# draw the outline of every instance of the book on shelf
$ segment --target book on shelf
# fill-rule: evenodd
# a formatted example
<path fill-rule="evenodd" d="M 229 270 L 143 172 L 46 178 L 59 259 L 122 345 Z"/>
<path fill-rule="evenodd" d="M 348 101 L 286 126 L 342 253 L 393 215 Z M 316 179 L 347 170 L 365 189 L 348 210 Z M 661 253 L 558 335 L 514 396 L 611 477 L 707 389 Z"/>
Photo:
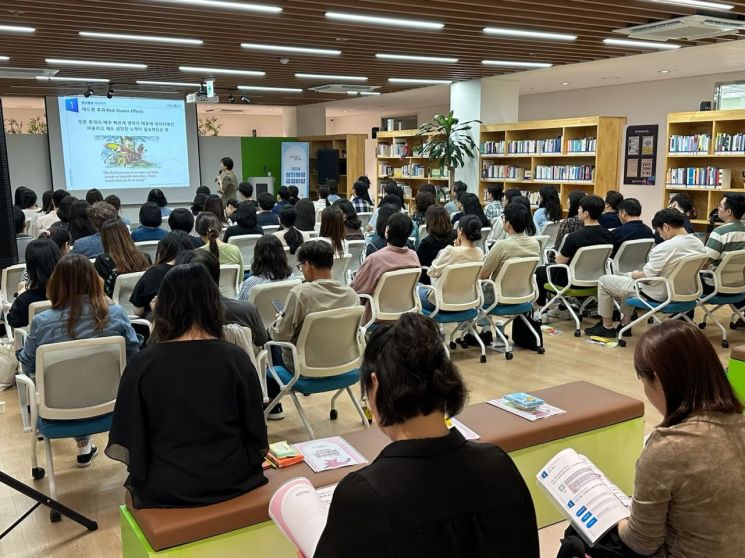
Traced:
<path fill-rule="evenodd" d="M 732 153 L 736 154 L 745 153 L 745 132 L 739 132 L 734 134 L 726 133 L 718 133 L 716 137 L 715 146 L 715 152 L 718 154 L 728 154 Z"/>
<path fill-rule="evenodd" d="M 589 137 L 585 138 L 568 140 L 567 145 L 567 153 L 595 153 L 597 148 L 597 139 Z"/>
<path fill-rule="evenodd" d="M 509 165 L 503 165 L 485 164 L 482 170 L 482 177 L 486 179 L 503 179 L 524 180 L 525 174 L 525 168 L 516 167 Z"/>
<path fill-rule="evenodd" d="M 505 140 L 499 141 L 488 141 L 480 143 L 480 153 L 483 155 L 505 155 Z"/>
<path fill-rule="evenodd" d="M 711 145 L 711 134 L 696 134 L 694 135 L 671 135 L 669 141 L 669 152 L 672 154 L 695 154 L 708 153 Z"/>
<path fill-rule="evenodd" d="M 666 183 L 671 186 L 692 187 L 699 187 L 715 189 L 718 188 L 731 188 L 732 171 L 729 169 L 722 169 L 715 167 L 687 167 L 685 168 L 672 168 L 667 171 Z"/>
<path fill-rule="evenodd" d="M 535 171 L 535 180 L 570 181 L 592 181 L 595 167 L 591 165 L 537 165 Z"/>
<path fill-rule="evenodd" d="M 393 172 L 394 167 L 392 165 L 385 163 L 379 163 L 378 166 L 378 175 L 381 176 L 388 176 L 392 174 Z"/>
<path fill-rule="evenodd" d="M 586 457 L 569 448 L 561 451 L 542 468 L 536 476 L 538 485 L 543 489 L 548 498 L 570 521 L 573 527 L 589 545 L 593 545 L 620 522 L 630 516 L 631 499 L 613 483 Z"/>
<path fill-rule="evenodd" d="M 379 143 L 377 146 L 377 157 L 403 157 L 411 155 L 411 148 L 405 143 L 395 141 L 391 144 Z"/>
<path fill-rule="evenodd" d="M 555 138 L 539 140 L 513 140 L 507 143 L 507 154 L 538 154 L 561 153 L 562 149 L 562 136 Z"/>

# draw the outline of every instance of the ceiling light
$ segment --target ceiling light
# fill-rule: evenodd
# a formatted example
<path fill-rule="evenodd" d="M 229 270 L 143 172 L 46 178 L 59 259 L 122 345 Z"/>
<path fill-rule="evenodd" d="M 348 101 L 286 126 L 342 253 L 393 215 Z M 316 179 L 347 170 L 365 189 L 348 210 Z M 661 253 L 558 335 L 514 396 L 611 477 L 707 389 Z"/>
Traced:
<path fill-rule="evenodd" d="M 0 32 L 4 32 L 27 33 L 33 33 L 36 29 L 32 27 L 17 26 L 5 25 L 0 25 Z"/>
<path fill-rule="evenodd" d="M 137 80 L 136 84 L 140 85 L 159 86 L 184 87 L 193 87 L 198 88 L 202 85 L 200 83 L 184 82 L 153 81 L 147 80 Z"/>
<path fill-rule="evenodd" d="M 426 62 L 439 63 L 456 63 L 460 60 L 458 58 L 440 57 L 429 56 L 409 55 L 393 54 L 379 53 L 374 56 L 379 59 L 401 61 Z"/>
<path fill-rule="evenodd" d="M 492 35 L 496 35 L 504 37 L 518 38 L 537 39 L 564 41 L 573 41 L 577 39 L 577 35 L 536 31 L 494 27 L 483 28 L 483 32 Z"/>
<path fill-rule="evenodd" d="M 261 77 L 266 75 L 266 73 L 262 71 L 225 69 L 218 68 L 183 66 L 179 66 L 179 70 L 183 72 L 191 72 L 215 74 L 233 75 L 252 76 L 257 76 Z"/>
<path fill-rule="evenodd" d="M 106 96 L 107 96 L 108 99 L 111 99 L 114 95 L 114 90 L 112 86 L 109 86 L 109 88 Z"/>
<path fill-rule="evenodd" d="M 87 88 L 87 89 L 84 94 L 84 97 L 88 98 L 89 97 L 94 94 L 96 93 L 90 85 Z"/>
<path fill-rule="evenodd" d="M 453 82 L 450 80 L 424 79 L 400 78 L 390 78 L 387 80 L 391 83 L 406 84 L 450 84 Z"/>
<path fill-rule="evenodd" d="M 108 39 L 115 40 L 141 42 L 150 42 L 175 44 L 194 45 L 198 46 L 203 44 L 204 41 L 199 39 L 191 39 L 172 37 L 144 35 L 93 32 L 81 31 L 79 35 L 86 38 Z"/>
<path fill-rule="evenodd" d="M 253 86 L 238 86 L 238 90 L 243 90 L 265 92 L 278 92 L 295 93 L 299 93 L 303 92 L 303 89 L 297 88 L 273 87 Z"/>
<path fill-rule="evenodd" d="M 269 13 L 278 13 L 282 12 L 282 7 L 261 4 L 257 4 L 245 2 L 235 2 L 219 0 L 152 0 L 159 2 L 194 6 L 199 6 L 246 11 Z"/>
<path fill-rule="evenodd" d="M 382 94 L 380 92 L 370 91 L 360 91 L 359 94 L 361 96 L 378 96 Z"/>
<path fill-rule="evenodd" d="M 368 80 L 368 78 L 363 76 L 351 76 L 335 75 L 319 74 L 299 73 L 295 73 L 295 78 L 308 79 L 326 80 L 349 81 L 354 81 L 363 82 Z"/>
<path fill-rule="evenodd" d="M 244 95 L 242 95 L 240 99 L 243 103 L 250 103 L 250 100 Z"/>
<path fill-rule="evenodd" d="M 608 38 L 603 41 L 606 45 L 636 48 L 647 49 L 672 50 L 681 48 L 681 45 L 649 41 L 621 39 L 612 39 Z"/>
<path fill-rule="evenodd" d="M 671 71 L 670 70 L 664 69 L 663 70 L 659 70 L 659 72 L 657 73 L 663 74 L 667 74 Z"/>
<path fill-rule="evenodd" d="M 528 62 L 512 61 L 488 60 L 482 60 L 482 65 L 493 66 L 515 68 L 548 68 L 553 66 L 553 64 L 549 63 Z"/>
<path fill-rule="evenodd" d="M 107 83 L 111 80 L 102 78 L 92 78 L 72 77 L 50 76 L 36 76 L 36 80 L 41 81 L 60 81 L 75 82 L 98 83 Z"/>
<path fill-rule="evenodd" d="M 570 82 L 562 82 L 561 84 L 562 86 L 566 86 L 570 85 Z"/>
<path fill-rule="evenodd" d="M 304 47 L 299 47 L 279 45 L 274 45 L 254 43 L 241 43 L 241 47 L 245 49 L 254 50 L 274 52 L 284 52 L 300 54 L 336 55 L 340 55 L 343 51 L 332 49 L 324 49 Z"/>
<path fill-rule="evenodd" d="M 83 66 L 100 67 L 120 68 L 143 69 L 147 69 L 147 64 L 133 63 L 111 62 L 84 60 L 68 59 L 46 58 L 46 63 L 50 64 L 63 65 Z"/>
<path fill-rule="evenodd" d="M 443 28 L 444 24 L 437 22 L 426 21 L 406 19 L 402 18 L 371 16 L 354 14 L 337 12 L 326 12 L 325 17 L 336 20 L 388 26 L 403 27 L 425 29 L 438 30 Z"/>
<path fill-rule="evenodd" d="M 714 2 L 698 0 L 646 0 L 655 3 L 666 4 L 705 9 L 720 10 L 724 11 L 734 9 L 733 5 L 718 2 Z"/>
<path fill-rule="evenodd" d="M 0 56 L 0 61 L 9 61 L 10 59 L 10 57 L 6 56 Z"/>

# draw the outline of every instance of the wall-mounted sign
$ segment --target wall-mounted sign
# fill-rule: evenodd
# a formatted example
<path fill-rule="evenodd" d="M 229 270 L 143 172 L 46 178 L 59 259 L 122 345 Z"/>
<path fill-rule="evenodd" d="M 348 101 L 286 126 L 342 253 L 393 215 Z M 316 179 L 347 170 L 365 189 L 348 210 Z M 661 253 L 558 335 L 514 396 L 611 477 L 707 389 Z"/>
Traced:
<path fill-rule="evenodd" d="M 646 126 L 628 126 L 626 133 L 624 178 L 624 185 L 654 185 L 656 180 L 656 166 L 658 137 L 659 129 L 658 125 L 648 125 Z"/>

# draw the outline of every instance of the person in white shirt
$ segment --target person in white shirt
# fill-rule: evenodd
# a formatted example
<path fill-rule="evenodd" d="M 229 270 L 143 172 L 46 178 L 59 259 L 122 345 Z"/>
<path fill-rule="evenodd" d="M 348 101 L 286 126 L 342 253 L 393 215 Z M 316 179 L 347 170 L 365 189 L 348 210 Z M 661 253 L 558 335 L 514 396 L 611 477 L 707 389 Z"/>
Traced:
<path fill-rule="evenodd" d="M 53 192 L 52 201 L 54 210 L 47 214 L 43 215 L 39 215 L 36 219 L 32 236 L 37 237 L 39 233 L 49 229 L 52 225 L 60 220 L 57 212 L 63 199 L 70 195 L 66 190 L 58 189 Z"/>
<path fill-rule="evenodd" d="M 664 241 L 651 250 L 648 260 L 643 269 L 620 275 L 607 275 L 600 278 L 598 286 L 598 313 L 603 319 L 595 325 L 585 330 L 587 336 L 614 337 L 618 334 L 613 324 L 614 299 L 620 303 L 622 317 L 619 329 L 629 324 L 631 320 L 632 308 L 625 304 L 626 299 L 635 294 L 634 287 L 636 279 L 655 277 L 668 277 L 683 258 L 706 254 L 705 247 L 695 235 L 685 231 L 685 215 L 676 209 L 663 209 L 654 216 L 652 225 Z M 648 298 L 658 301 L 664 301 L 667 296 L 666 286 L 662 283 L 644 284 L 640 290 Z"/>

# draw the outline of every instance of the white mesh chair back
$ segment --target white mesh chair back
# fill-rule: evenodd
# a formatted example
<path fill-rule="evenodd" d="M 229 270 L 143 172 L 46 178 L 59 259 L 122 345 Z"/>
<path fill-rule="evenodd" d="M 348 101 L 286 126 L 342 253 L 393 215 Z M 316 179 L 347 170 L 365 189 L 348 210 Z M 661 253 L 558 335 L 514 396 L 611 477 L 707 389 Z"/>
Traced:
<path fill-rule="evenodd" d="M 418 235 L 419 243 L 421 243 L 429 234 L 428 229 L 427 231 L 426 225 L 420 225 L 418 229 Z"/>
<path fill-rule="evenodd" d="M 8 305 L 12 304 L 16 298 L 15 293 L 17 293 L 18 285 L 21 281 L 22 275 L 26 268 L 25 264 L 16 264 L 2 269 L 2 301 Z"/>
<path fill-rule="evenodd" d="M 265 235 L 272 234 L 279 231 L 280 226 L 278 225 L 266 225 L 268 226 L 264 226 L 260 227 L 263 229 Z"/>
<path fill-rule="evenodd" d="M 41 418 L 53 420 L 70 420 L 90 418 L 113 412 L 121 376 L 126 364 L 125 340 L 120 335 L 47 344 L 38 347 L 36 353 L 36 385 L 40 396 L 39 413 Z"/>
<path fill-rule="evenodd" d="M 287 298 L 289 291 L 295 286 L 301 284 L 301 280 L 286 280 L 257 285 L 251 288 L 249 292 L 248 302 L 253 303 L 257 308 L 265 328 L 269 328 L 275 320 L 277 311 L 272 302 L 274 299 L 279 300 L 284 304 Z"/>
<path fill-rule="evenodd" d="M 534 235 L 535 239 L 539 241 L 541 260 L 544 264 L 546 260 L 544 256 L 546 248 L 549 248 L 549 243 L 550 239 L 549 235 Z"/>
<path fill-rule="evenodd" d="M 236 236 L 231 236 L 228 241 L 228 244 L 236 245 L 240 250 L 244 264 L 249 269 L 253 261 L 255 247 L 258 240 L 262 238 L 262 235 L 238 235 Z"/>
<path fill-rule="evenodd" d="M 133 272 L 135 273 L 121 274 L 116 277 L 112 295 L 113 302 L 120 305 L 126 311 L 128 316 L 133 317 L 137 317 L 134 313 L 134 306 L 129 299 L 138 281 L 144 274 L 144 272 Z"/>
<path fill-rule="evenodd" d="M 260 377 L 259 366 L 254 351 L 253 336 L 250 327 L 232 323 L 223 325 L 223 332 L 224 340 L 241 348 L 246 352 Z"/>
<path fill-rule="evenodd" d="M 475 242 L 475 245 L 481 248 L 482 252 L 487 253 L 486 243 L 491 233 L 491 227 L 482 227 L 481 232 L 481 239 Z"/>
<path fill-rule="evenodd" d="M 220 267 L 219 288 L 221 295 L 227 298 L 233 299 L 237 298 L 239 285 L 243 278 L 239 277 L 240 271 L 240 266 L 237 264 L 221 264 Z"/>
<path fill-rule="evenodd" d="M 436 298 L 439 309 L 443 311 L 462 311 L 480 307 L 482 301 L 481 290 L 478 282 L 480 273 L 483 266 L 483 262 L 470 262 L 461 264 L 455 264 L 447 266 L 435 284 Z"/>
<path fill-rule="evenodd" d="M 696 300 L 702 295 L 702 285 L 699 273 L 708 260 L 708 255 L 703 255 L 684 257 L 673 270 L 668 277 L 672 291 L 670 294 L 672 300 L 676 302 L 686 302 Z"/>
<path fill-rule="evenodd" d="M 362 263 L 365 252 L 366 246 L 365 240 L 349 240 L 347 248 L 351 257 L 346 271 L 353 273 L 357 271 Z"/>
<path fill-rule="evenodd" d="M 648 255 L 655 244 L 655 239 L 641 239 L 627 241 L 622 243 L 613 259 L 614 265 L 614 269 L 616 273 L 627 273 L 642 269 L 647 261 Z"/>
<path fill-rule="evenodd" d="M 495 299 L 500 304 L 520 304 L 533 301 L 537 296 L 534 274 L 535 270 L 539 263 L 539 257 L 526 257 L 522 258 L 513 258 L 506 260 L 494 281 L 496 288 Z"/>
<path fill-rule="evenodd" d="M 719 294 L 740 294 L 745 292 L 745 250 L 738 250 L 724 253 L 719 264 L 716 269 L 715 274 L 719 276 L 719 282 L 720 286 L 718 290 Z"/>
<path fill-rule="evenodd" d="M 351 254 L 347 253 L 342 256 L 335 256 L 333 262 L 332 270 L 331 271 L 332 279 L 342 284 L 347 284 L 346 273 L 351 261 Z"/>
<path fill-rule="evenodd" d="M 578 287 L 595 287 L 600 277 L 607 274 L 606 269 L 606 263 L 614 246 L 609 245 L 601 245 L 587 246 L 579 249 L 570 263 L 570 276 L 571 284 Z"/>
<path fill-rule="evenodd" d="M 49 309 L 51 309 L 52 305 L 51 301 L 47 300 L 35 302 L 30 304 L 28 309 L 29 323 L 30 324 L 35 316 Z"/>
<path fill-rule="evenodd" d="M 421 268 L 410 268 L 400 270 L 385 272 L 379 279 L 374 292 L 372 296 L 376 314 L 376 319 L 382 321 L 389 321 L 398 319 L 404 312 L 421 312 L 421 302 L 416 290 L 416 287 L 421 275 Z"/>
<path fill-rule="evenodd" d="M 372 216 L 372 212 L 360 212 L 356 214 L 361 222 L 361 230 L 365 231 L 366 227 L 368 226 Z"/>
<path fill-rule="evenodd" d="M 302 277 L 302 272 L 297 269 L 298 260 L 297 259 L 297 254 L 301 247 L 296 248 L 295 254 L 291 254 L 289 246 L 285 246 L 284 249 L 285 255 L 287 259 L 288 265 L 292 271 L 293 276 Z"/>
<path fill-rule="evenodd" d="M 151 262 L 155 263 L 156 260 L 159 241 L 143 241 L 139 242 L 134 243 L 138 251 L 142 252 L 150 257 Z"/>
<path fill-rule="evenodd" d="M 327 377 L 345 373 L 359 367 L 362 361 L 363 349 L 362 337 L 360 326 L 364 310 L 361 305 L 346 308 L 334 309 L 309 314 L 306 316 L 296 343 L 299 362 L 295 363 L 296 369 L 303 377 Z"/>
<path fill-rule="evenodd" d="M 556 241 L 556 240 L 561 222 L 549 222 L 544 225 L 541 231 L 537 231 L 541 235 L 545 235 L 549 237 L 548 243 L 548 247 L 553 247 Z"/>
<path fill-rule="evenodd" d="M 309 239 L 314 239 L 318 238 L 319 234 L 319 231 L 317 230 L 313 230 L 311 231 L 304 231 L 307 235 Z"/>

